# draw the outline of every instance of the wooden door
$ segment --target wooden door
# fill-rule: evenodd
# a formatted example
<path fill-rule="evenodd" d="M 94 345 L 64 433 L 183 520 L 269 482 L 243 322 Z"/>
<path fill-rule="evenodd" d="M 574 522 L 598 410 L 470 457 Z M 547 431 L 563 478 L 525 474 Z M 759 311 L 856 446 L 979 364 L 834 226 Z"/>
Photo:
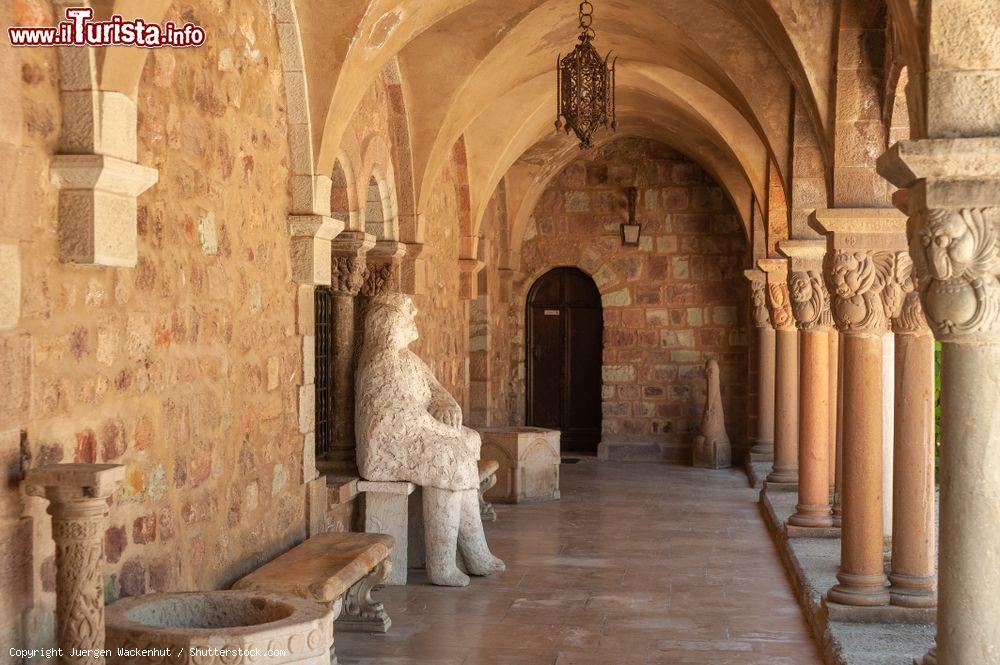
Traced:
<path fill-rule="evenodd" d="M 532 286 L 527 303 L 527 425 L 559 429 L 562 433 L 562 449 L 583 452 L 595 452 L 601 436 L 602 309 L 599 291 L 591 278 L 576 268 L 562 267 L 546 273 Z"/>

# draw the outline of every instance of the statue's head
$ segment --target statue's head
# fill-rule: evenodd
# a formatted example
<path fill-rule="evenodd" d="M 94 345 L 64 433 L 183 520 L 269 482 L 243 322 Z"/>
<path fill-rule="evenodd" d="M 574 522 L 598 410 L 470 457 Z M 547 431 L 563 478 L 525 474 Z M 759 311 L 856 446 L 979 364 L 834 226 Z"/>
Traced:
<path fill-rule="evenodd" d="M 405 348 L 419 337 L 415 321 L 417 309 L 408 295 L 388 291 L 369 300 L 365 323 L 365 338 L 398 349 Z"/>
<path fill-rule="evenodd" d="M 718 379 L 719 375 L 719 366 L 715 358 L 709 358 L 706 363 L 705 372 L 706 370 L 706 376 L 710 383 L 714 379 Z"/>

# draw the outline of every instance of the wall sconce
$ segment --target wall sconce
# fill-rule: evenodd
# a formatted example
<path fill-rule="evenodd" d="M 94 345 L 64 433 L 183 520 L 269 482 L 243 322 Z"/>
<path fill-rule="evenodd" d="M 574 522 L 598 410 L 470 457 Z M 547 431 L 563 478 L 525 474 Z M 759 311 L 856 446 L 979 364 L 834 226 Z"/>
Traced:
<path fill-rule="evenodd" d="M 640 245 L 641 224 L 636 221 L 635 213 L 636 209 L 637 191 L 636 187 L 630 187 L 625 190 L 628 198 L 628 221 L 624 222 L 620 225 L 622 246 L 629 247 L 636 247 Z"/>

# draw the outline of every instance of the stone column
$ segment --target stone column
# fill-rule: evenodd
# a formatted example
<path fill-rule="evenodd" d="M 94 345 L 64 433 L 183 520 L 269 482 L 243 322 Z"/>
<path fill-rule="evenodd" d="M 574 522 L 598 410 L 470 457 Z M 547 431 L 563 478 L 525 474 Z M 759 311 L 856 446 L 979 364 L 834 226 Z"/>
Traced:
<path fill-rule="evenodd" d="M 894 199 L 908 214 L 909 251 L 918 279 L 920 297 L 928 326 L 942 344 L 940 498 L 940 532 L 938 574 L 937 661 L 945 665 L 997 662 L 1000 639 L 1000 530 L 992 528 L 1000 511 L 1000 407 L 1000 259 L 1000 170 L 1000 137 L 983 138 L 900 141 L 879 159 L 879 172 L 898 187 L 907 188 Z"/>
<path fill-rule="evenodd" d="M 828 374 L 829 383 L 828 388 L 829 402 L 828 423 L 829 427 L 828 434 L 828 484 L 832 504 L 835 496 L 836 486 L 836 471 L 838 416 L 838 408 L 837 404 L 839 397 L 838 387 L 839 383 L 839 334 L 834 327 L 830 327 L 828 334 L 829 343 L 828 354 L 830 366 Z"/>
<path fill-rule="evenodd" d="M 895 337 L 895 381 L 892 546 L 890 574 L 890 598 L 892 604 L 909 607 L 933 607 L 936 603 L 936 529 L 934 399 L 934 340 L 926 321 L 919 301 L 913 265 L 908 253 L 901 252 L 896 255 L 896 264 L 890 289 L 893 313 L 892 326 Z"/>
<path fill-rule="evenodd" d="M 833 324 L 828 295 L 822 276 L 822 265 L 826 247 L 825 240 L 788 240 L 779 243 L 779 251 L 789 258 L 788 288 L 792 311 L 799 330 L 799 361 L 800 373 L 798 449 L 798 502 L 796 511 L 788 520 L 789 526 L 819 528 L 832 527 L 832 517 L 829 497 L 830 375 L 830 330 Z"/>
<path fill-rule="evenodd" d="M 756 437 L 750 452 L 752 461 L 773 460 L 774 446 L 774 425 L 775 331 L 771 324 L 766 298 L 766 272 L 754 269 L 744 271 L 745 278 L 750 282 L 754 324 L 758 334 L 757 343 L 758 358 L 757 423 Z"/>
<path fill-rule="evenodd" d="M 47 511 L 52 518 L 52 532 L 56 553 L 56 615 L 57 645 L 63 652 L 60 662 L 66 664 L 104 665 L 104 656 L 72 656 L 71 651 L 103 650 L 105 637 L 104 614 L 104 593 L 101 569 L 105 528 L 109 512 L 108 499 L 124 477 L 124 467 L 119 465 L 55 464 L 31 469 L 25 478 L 29 494 L 46 498 L 50 502 Z"/>
<path fill-rule="evenodd" d="M 843 427 L 844 380 L 843 376 L 844 358 L 844 339 L 837 330 L 838 346 L 836 408 L 835 475 L 835 483 L 833 501 L 833 527 L 840 527 L 842 523 L 843 467 Z"/>
<path fill-rule="evenodd" d="M 356 473 L 354 426 L 355 326 L 355 300 L 364 282 L 366 265 L 365 256 L 375 243 L 375 236 L 359 231 L 344 231 L 331 241 L 331 287 L 333 291 L 333 311 L 334 333 L 332 342 L 333 372 L 333 437 L 332 448 L 323 458 L 317 460 L 317 466 L 322 472 L 331 474 Z"/>
<path fill-rule="evenodd" d="M 776 331 L 775 354 L 775 391 L 774 410 L 775 436 L 773 469 L 766 479 L 769 484 L 793 487 L 798 479 L 798 334 L 788 298 L 787 281 L 787 259 L 760 259 L 758 263 L 759 268 L 767 274 L 767 302 L 772 324 Z"/>
<path fill-rule="evenodd" d="M 888 329 L 888 316 L 882 294 L 891 278 L 895 252 L 905 247 L 904 220 L 895 210 L 869 209 L 816 210 L 812 223 L 817 230 L 827 234 L 827 257 L 824 271 L 832 299 L 831 308 L 843 344 L 843 403 L 841 564 L 837 577 L 840 582 L 827 592 L 827 602 L 866 606 L 889 604 L 889 596 L 883 562 L 882 409 L 882 337 Z"/>

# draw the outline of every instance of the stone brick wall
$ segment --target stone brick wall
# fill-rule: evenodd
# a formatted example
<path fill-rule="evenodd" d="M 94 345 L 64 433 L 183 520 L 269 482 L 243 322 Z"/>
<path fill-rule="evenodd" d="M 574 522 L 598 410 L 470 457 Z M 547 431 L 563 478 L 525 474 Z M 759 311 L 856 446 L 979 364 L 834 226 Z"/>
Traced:
<path fill-rule="evenodd" d="M 671 148 L 646 140 L 624 138 L 577 159 L 553 180 L 540 199 L 527 228 L 521 252 L 523 279 L 512 302 L 506 326 L 522 341 L 525 302 L 530 285 L 545 272 L 557 266 L 577 266 L 592 276 L 602 295 L 604 310 L 603 405 L 603 443 L 655 443 L 664 458 L 689 460 L 691 441 L 699 424 L 705 391 L 704 362 L 714 356 L 720 365 L 728 434 L 737 446 L 745 441 L 748 350 L 746 288 L 741 272 L 749 260 L 747 243 L 739 219 L 718 184 L 699 166 Z M 627 216 L 625 187 L 639 188 L 637 216 L 642 225 L 641 245 L 636 248 L 621 247 L 619 225 Z M 524 351 L 514 356 L 510 375 L 523 376 Z M 516 398 L 523 403 L 523 381 L 518 381 Z"/>
<path fill-rule="evenodd" d="M 159 183 L 138 199 L 139 264 L 133 269 L 91 268 L 59 264 L 56 237 L 56 194 L 49 183 L 47 162 L 54 151 L 61 121 L 56 53 L 49 49 L 21 49 L 16 74 L 25 112 L 3 117 L 4 152 L 18 158 L 24 183 L 6 194 L 0 216 L 0 239 L 14 237 L 19 245 L 22 290 L 16 327 L 0 331 L 0 372 L 5 384 L 0 423 L 5 482 L 0 491 L 0 598 L 0 644 L 44 647 L 52 639 L 54 560 L 44 500 L 24 498 L 19 484 L 20 430 L 33 465 L 56 462 L 113 462 L 126 466 L 126 481 L 115 497 L 105 541 L 105 593 L 108 600 L 150 591 L 219 588 L 305 536 L 305 489 L 301 476 L 302 437 L 297 426 L 297 387 L 301 380 L 301 339 L 295 335 L 295 287 L 291 280 L 286 215 L 289 207 L 288 142 L 276 31 L 265 3 L 241 3 L 230 8 L 215 3 L 169 11 L 164 20 L 199 22 L 212 37 L 201 49 L 151 51 L 138 89 L 139 162 L 159 169 Z M 15 24 L 52 24 L 48 3 L 25 2 Z M 20 611 L 34 607 L 22 625 Z"/>

